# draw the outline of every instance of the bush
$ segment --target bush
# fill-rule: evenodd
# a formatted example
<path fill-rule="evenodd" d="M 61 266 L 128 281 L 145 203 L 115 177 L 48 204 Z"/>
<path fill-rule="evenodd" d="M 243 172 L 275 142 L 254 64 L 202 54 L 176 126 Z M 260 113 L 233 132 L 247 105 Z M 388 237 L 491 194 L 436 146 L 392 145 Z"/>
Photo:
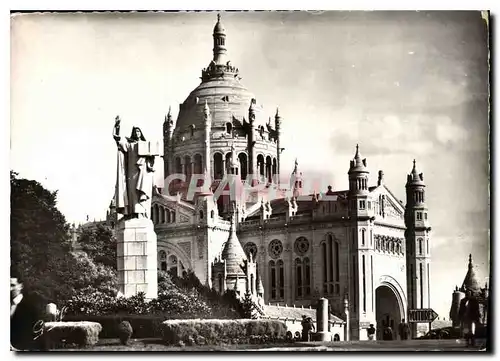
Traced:
<path fill-rule="evenodd" d="M 135 338 L 162 338 L 161 327 L 162 322 L 165 321 L 166 317 L 161 315 L 101 315 L 103 316 L 95 315 L 73 315 L 71 316 L 66 316 L 64 320 L 82 320 L 101 323 L 102 327 L 102 331 L 99 338 L 120 338 L 119 326 L 123 321 L 127 321 L 131 326 Z"/>
<path fill-rule="evenodd" d="M 62 348 L 75 345 L 79 347 L 83 347 L 95 345 L 99 339 L 99 334 L 103 328 L 99 323 L 93 322 L 49 322 L 44 324 L 43 329 L 43 336 L 44 342 L 47 348 Z"/>
<path fill-rule="evenodd" d="M 127 345 L 133 333 L 133 329 L 128 321 L 123 321 L 119 323 L 118 329 L 119 339 L 123 345 Z"/>
<path fill-rule="evenodd" d="M 251 320 L 247 319 L 233 320 L 198 319 L 194 320 L 168 320 L 162 323 L 163 339 L 167 344 L 175 345 L 181 341 L 187 344 L 202 342 L 209 345 L 234 344 L 265 343 L 284 341 L 286 337 L 286 326 L 283 322 L 271 320 Z"/>

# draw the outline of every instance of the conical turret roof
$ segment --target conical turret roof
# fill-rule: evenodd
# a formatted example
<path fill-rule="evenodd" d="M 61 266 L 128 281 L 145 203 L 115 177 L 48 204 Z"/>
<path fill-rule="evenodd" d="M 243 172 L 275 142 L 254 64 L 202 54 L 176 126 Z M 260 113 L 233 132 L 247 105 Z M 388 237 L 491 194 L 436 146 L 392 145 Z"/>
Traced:
<path fill-rule="evenodd" d="M 359 150 L 359 146 L 357 143 L 356 148 L 356 152 L 353 160 L 351 160 L 350 165 L 349 173 L 355 173 L 353 172 L 360 173 L 368 173 L 368 171 L 366 165 L 366 159 L 362 159 Z"/>
<path fill-rule="evenodd" d="M 226 270 L 228 275 L 245 275 L 242 266 L 247 259 L 246 255 L 240 242 L 237 237 L 235 230 L 234 223 L 234 213 L 231 218 L 231 222 L 229 234 L 229 237 L 222 252 L 222 259 L 226 261 Z"/>
<path fill-rule="evenodd" d="M 410 175 L 408 175 L 407 185 L 425 185 L 423 181 L 423 173 L 419 173 L 416 167 L 416 162 L 417 161 L 413 160 L 413 167 Z"/>
<path fill-rule="evenodd" d="M 464 291 L 470 290 L 475 295 L 480 294 L 481 290 L 481 287 L 474 270 L 474 267 L 472 263 L 472 257 L 473 256 L 469 255 L 469 259 L 468 270 L 463 282 L 462 287 Z"/>

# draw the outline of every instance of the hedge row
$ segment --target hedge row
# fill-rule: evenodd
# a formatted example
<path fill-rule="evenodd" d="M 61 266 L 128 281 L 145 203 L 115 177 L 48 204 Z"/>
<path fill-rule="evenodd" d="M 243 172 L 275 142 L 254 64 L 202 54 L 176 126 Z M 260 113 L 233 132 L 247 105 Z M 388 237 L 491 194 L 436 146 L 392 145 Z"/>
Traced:
<path fill-rule="evenodd" d="M 159 315 L 119 315 L 105 315 L 101 316 L 81 315 L 73 315 L 65 317 L 65 321 L 71 320 L 78 321 L 88 321 L 101 323 L 102 329 L 100 338 L 119 338 L 119 324 L 123 321 L 128 321 L 132 327 L 133 331 L 132 338 L 162 338 L 161 327 L 162 322 L 165 321 L 166 317 Z"/>
<path fill-rule="evenodd" d="M 163 322 L 161 326 L 163 335 L 163 339 L 166 344 L 205 344 L 210 345 L 233 344 L 246 344 L 260 342 L 271 342 L 284 341 L 286 338 L 287 326 L 282 322 L 274 320 L 255 320 L 247 319 L 231 320 L 197 319 L 195 320 L 168 320 Z"/>
<path fill-rule="evenodd" d="M 62 348 L 74 346 L 82 347 L 86 347 L 94 345 L 99 341 L 99 333 L 101 332 L 102 328 L 100 324 L 95 322 L 48 322 L 43 325 L 43 331 L 42 335 L 44 347 L 47 349 Z"/>

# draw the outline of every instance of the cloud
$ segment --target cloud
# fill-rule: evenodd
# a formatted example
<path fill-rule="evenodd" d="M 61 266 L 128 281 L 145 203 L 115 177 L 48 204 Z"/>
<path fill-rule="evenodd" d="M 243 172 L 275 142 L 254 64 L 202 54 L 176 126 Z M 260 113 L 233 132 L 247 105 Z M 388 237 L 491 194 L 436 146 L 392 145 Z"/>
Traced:
<path fill-rule="evenodd" d="M 453 124 L 452 120 L 448 117 L 437 117 L 436 122 L 437 123 L 436 130 L 436 139 L 440 142 L 444 144 L 449 143 L 461 143 L 469 139 L 468 132 L 464 128 L 458 125 Z"/>

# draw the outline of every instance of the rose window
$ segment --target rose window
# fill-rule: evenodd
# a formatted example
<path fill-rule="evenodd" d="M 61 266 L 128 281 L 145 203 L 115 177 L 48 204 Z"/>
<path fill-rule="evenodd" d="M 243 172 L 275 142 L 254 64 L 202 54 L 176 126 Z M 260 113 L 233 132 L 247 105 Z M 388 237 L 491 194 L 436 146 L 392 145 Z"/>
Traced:
<path fill-rule="evenodd" d="M 278 258 L 281 254 L 283 250 L 283 246 L 281 241 L 279 240 L 272 240 L 269 245 L 269 255 L 273 258 Z"/>
<path fill-rule="evenodd" d="M 304 237 L 300 237 L 295 241 L 294 248 L 295 252 L 299 255 L 303 255 L 308 251 L 309 247 L 309 241 Z"/>
<path fill-rule="evenodd" d="M 245 254 L 246 254 L 248 258 L 251 253 L 252 255 L 252 259 L 255 260 L 257 253 L 257 248 L 256 244 L 252 242 L 249 242 L 245 244 L 244 247 Z"/>

